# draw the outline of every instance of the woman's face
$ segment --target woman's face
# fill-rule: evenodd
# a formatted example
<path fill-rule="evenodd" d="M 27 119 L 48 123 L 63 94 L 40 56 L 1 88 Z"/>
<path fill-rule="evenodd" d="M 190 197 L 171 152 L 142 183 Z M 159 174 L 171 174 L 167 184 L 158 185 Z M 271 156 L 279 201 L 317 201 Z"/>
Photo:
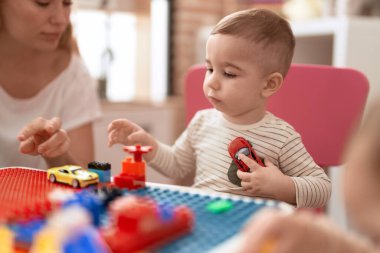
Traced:
<path fill-rule="evenodd" d="M 343 183 L 345 200 L 349 222 L 357 229 L 366 235 L 371 237 L 375 242 L 380 243 L 380 168 L 375 165 L 374 158 L 373 156 L 376 155 L 375 149 L 373 143 L 378 142 L 370 133 L 364 131 L 353 142 L 348 153 L 346 166 L 344 174 L 344 181 Z"/>
<path fill-rule="evenodd" d="M 72 0 L 2 0 L 0 3 L 0 14 L 1 20 L 0 37 L 15 46 L 28 47 L 37 50 L 47 51 L 56 49 L 59 43 L 59 40 L 69 24 Z"/>

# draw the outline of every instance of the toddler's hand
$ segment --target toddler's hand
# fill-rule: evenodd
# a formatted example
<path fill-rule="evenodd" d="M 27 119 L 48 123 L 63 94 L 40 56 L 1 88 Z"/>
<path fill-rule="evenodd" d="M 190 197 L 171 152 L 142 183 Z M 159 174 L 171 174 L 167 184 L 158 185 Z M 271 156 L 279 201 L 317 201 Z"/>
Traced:
<path fill-rule="evenodd" d="M 158 144 L 156 140 L 141 127 L 136 124 L 125 119 L 118 119 L 111 122 L 108 127 L 108 146 L 110 147 L 117 143 L 125 145 L 134 145 L 139 144 L 145 146 L 153 146 L 153 151 L 148 153 L 144 155 L 145 160 L 149 161 L 154 158 L 157 151 Z"/>
<path fill-rule="evenodd" d="M 19 150 L 22 153 L 32 155 L 41 155 L 46 158 L 52 158 L 57 157 L 67 152 L 69 149 L 71 141 L 67 134 L 65 130 L 61 129 L 61 121 L 59 118 L 55 117 L 49 120 L 39 117 L 28 124 L 21 130 L 17 138 L 20 141 Z"/>
<path fill-rule="evenodd" d="M 110 147 L 115 144 L 132 145 L 138 144 L 145 145 L 153 145 L 150 143 L 148 134 L 143 128 L 136 124 L 132 122 L 125 119 L 118 119 L 111 122 L 108 126 L 108 146 Z"/>
<path fill-rule="evenodd" d="M 272 198 L 289 202 L 295 202 L 295 198 L 294 185 L 290 178 L 282 173 L 278 167 L 277 167 L 266 158 L 264 161 L 265 167 L 260 166 L 257 162 L 253 160 L 242 154 L 240 154 L 239 157 L 250 169 L 251 172 L 243 172 L 239 170 L 236 175 L 241 179 L 241 184 L 244 189 L 253 196 L 260 197 Z M 291 200 L 283 198 L 284 190 L 287 194 L 285 195 L 290 195 L 294 193 L 294 196 Z"/>

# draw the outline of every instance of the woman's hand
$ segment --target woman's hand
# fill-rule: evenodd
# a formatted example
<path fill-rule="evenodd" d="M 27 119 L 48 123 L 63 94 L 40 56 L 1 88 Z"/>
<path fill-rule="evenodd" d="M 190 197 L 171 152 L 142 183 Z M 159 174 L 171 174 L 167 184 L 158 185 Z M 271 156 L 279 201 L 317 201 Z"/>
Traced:
<path fill-rule="evenodd" d="M 21 153 L 31 155 L 40 155 L 46 158 L 54 158 L 62 155 L 68 152 L 71 142 L 66 131 L 63 129 L 61 129 L 61 121 L 59 118 L 55 117 L 49 120 L 39 117 L 34 120 L 25 126 L 20 132 L 17 138 L 20 141 L 19 150 Z"/>
<path fill-rule="evenodd" d="M 252 220 L 247 224 L 243 232 L 243 244 L 240 253 L 292 253 L 297 252 L 320 253 L 338 253 L 342 252 L 349 253 L 357 253 L 361 252 L 372 253 L 376 252 L 373 246 L 358 236 L 346 233 L 338 228 L 334 223 L 325 216 L 308 211 L 297 211 L 291 214 L 285 213 L 279 210 L 265 209 L 254 216 Z"/>

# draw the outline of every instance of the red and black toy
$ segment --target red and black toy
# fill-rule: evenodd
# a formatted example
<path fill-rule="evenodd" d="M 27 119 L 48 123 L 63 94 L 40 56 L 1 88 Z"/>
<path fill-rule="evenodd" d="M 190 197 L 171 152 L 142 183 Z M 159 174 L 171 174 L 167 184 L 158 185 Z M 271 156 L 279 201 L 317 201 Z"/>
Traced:
<path fill-rule="evenodd" d="M 257 155 L 249 141 L 242 137 L 238 137 L 231 141 L 228 145 L 228 151 L 233 160 L 240 170 L 244 172 L 248 172 L 251 170 L 250 169 L 244 162 L 240 160 L 238 156 L 239 154 L 243 154 L 250 158 L 254 160 L 260 165 L 265 168 L 265 166 L 263 162 L 259 156 Z"/>

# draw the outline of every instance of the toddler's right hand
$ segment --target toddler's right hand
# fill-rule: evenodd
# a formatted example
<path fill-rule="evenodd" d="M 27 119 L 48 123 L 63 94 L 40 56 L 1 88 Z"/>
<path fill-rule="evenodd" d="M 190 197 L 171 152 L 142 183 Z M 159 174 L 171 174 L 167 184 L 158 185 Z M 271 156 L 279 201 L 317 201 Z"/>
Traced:
<path fill-rule="evenodd" d="M 108 146 L 110 147 L 117 143 L 125 145 L 134 145 L 139 144 L 145 146 L 151 146 L 154 150 L 144 155 L 145 160 L 149 161 L 154 158 L 158 148 L 158 144 L 156 140 L 141 127 L 134 123 L 125 119 L 118 119 L 111 122 L 108 126 Z"/>
<path fill-rule="evenodd" d="M 145 130 L 136 124 L 132 122 L 125 119 L 118 119 L 111 122 L 108 126 L 108 146 L 110 147 L 117 143 L 125 145 L 135 145 L 133 144 L 149 145 L 146 140 L 148 135 Z"/>

